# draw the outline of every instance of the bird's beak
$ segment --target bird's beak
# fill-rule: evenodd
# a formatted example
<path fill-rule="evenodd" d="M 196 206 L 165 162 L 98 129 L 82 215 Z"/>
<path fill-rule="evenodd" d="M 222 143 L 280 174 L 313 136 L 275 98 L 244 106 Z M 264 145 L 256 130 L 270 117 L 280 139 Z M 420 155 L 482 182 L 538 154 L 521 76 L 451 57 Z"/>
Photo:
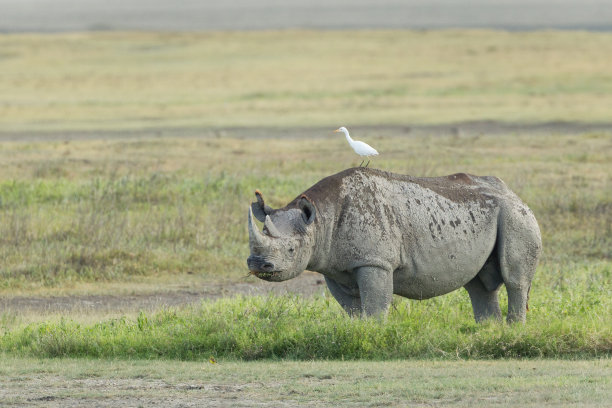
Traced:
<path fill-rule="evenodd" d="M 340 130 L 341 129 L 337 129 L 332 132 L 339 132 Z"/>

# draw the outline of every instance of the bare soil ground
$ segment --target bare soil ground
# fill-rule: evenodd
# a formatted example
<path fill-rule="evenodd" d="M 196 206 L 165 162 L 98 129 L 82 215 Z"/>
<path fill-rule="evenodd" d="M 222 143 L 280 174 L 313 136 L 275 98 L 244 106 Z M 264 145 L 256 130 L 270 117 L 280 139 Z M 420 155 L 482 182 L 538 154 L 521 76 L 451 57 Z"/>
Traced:
<path fill-rule="evenodd" d="M 317 273 L 306 271 L 297 278 L 284 282 L 274 283 L 262 281 L 255 278 L 247 278 L 244 282 L 228 283 L 216 283 L 204 284 L 187 289 L 158 291 L 151 293 L 87 295 L 75 296 L 20 296 L 0 298 L 0 314 L 7 312 L 46 314 L 66 313 L 77 311 L 81 314 L 89 312 L 105 313 L 121 313 L 142 310 L 154 310 L 159 308 L 192 304 L 208 299 L 214 299 L 239 295 L 298 294 L 304 296 L 311 296 L 325 291 L 326 287 L 323 276 Z"/>

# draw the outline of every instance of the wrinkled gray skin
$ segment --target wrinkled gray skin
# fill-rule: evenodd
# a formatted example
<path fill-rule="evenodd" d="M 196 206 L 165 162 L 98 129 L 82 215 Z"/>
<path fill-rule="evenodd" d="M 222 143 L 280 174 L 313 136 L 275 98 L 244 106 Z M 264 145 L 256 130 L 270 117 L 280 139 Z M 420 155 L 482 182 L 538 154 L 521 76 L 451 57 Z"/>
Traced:
<path fill-rule="evenodd" d="M 257 200 L 249 210 L 249 233 L 251 254 L 247 262 L 250 271 L 259 278 L 270 281 L 282 281 L 293 278 L 306 269 L 323 273 L 331 293 L 348 313 L 368 316 L 386 314 L 393 294 L 413 299 L 424 299 L 445 294 L 461 287 L 465 287 L 470 296 L 476 321 L 492 318 L 501 319 L 498 292 L 503 282 L 508 292 L 508 322 L 525 321 L 529 290 L 541 250 L 541 238 L 537 221 L 528 207 L 498 178 L 473 176 L 461 173 L 445 177 L 419 178 L 395 174 L 368 168 L 352 168 L 323 179 L 283 208 L 274 210 L 265 204 L 261 193 L 256 191 Z M 252 217 L 264 222 L 263 233 L 259 230 Z"/>

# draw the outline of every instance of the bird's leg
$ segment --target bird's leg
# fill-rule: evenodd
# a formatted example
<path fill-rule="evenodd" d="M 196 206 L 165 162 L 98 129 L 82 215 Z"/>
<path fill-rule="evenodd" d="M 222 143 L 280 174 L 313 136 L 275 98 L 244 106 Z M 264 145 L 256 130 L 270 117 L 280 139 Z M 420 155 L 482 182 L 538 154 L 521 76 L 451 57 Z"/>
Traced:
<path fill-rule="evenodd" d="M 368 166 L 370 162 L 369 159 L 365 167 L 369 167 Z"/>
<path fill-rule="evenodd" d="M 362 166 L 364 161 L 366 160 L 364 159 L 359 166 L 360 168 Z"/>

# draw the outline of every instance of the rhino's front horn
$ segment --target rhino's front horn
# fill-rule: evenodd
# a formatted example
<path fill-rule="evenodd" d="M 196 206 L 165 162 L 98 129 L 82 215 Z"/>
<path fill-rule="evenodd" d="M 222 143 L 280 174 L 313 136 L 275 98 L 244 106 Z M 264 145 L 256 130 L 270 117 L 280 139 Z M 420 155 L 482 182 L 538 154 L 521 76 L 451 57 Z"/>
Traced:
<path fill-rule="evenodd" d="M 271 237 L 277 238 L 281 236 L 280 232 L 278 230 L 273 223 L 269 215 L 266 215 L 264 226 Z"/>
<path fill-rule="evenodd" d="M 253 219 L 253 215 L 251 207 L 249 207 L 248 224 L 249 235 L 249 239 L 251 246 L 266 246 L 267 242 L 270 239 L 260 232 L 258 228 Z"/>

